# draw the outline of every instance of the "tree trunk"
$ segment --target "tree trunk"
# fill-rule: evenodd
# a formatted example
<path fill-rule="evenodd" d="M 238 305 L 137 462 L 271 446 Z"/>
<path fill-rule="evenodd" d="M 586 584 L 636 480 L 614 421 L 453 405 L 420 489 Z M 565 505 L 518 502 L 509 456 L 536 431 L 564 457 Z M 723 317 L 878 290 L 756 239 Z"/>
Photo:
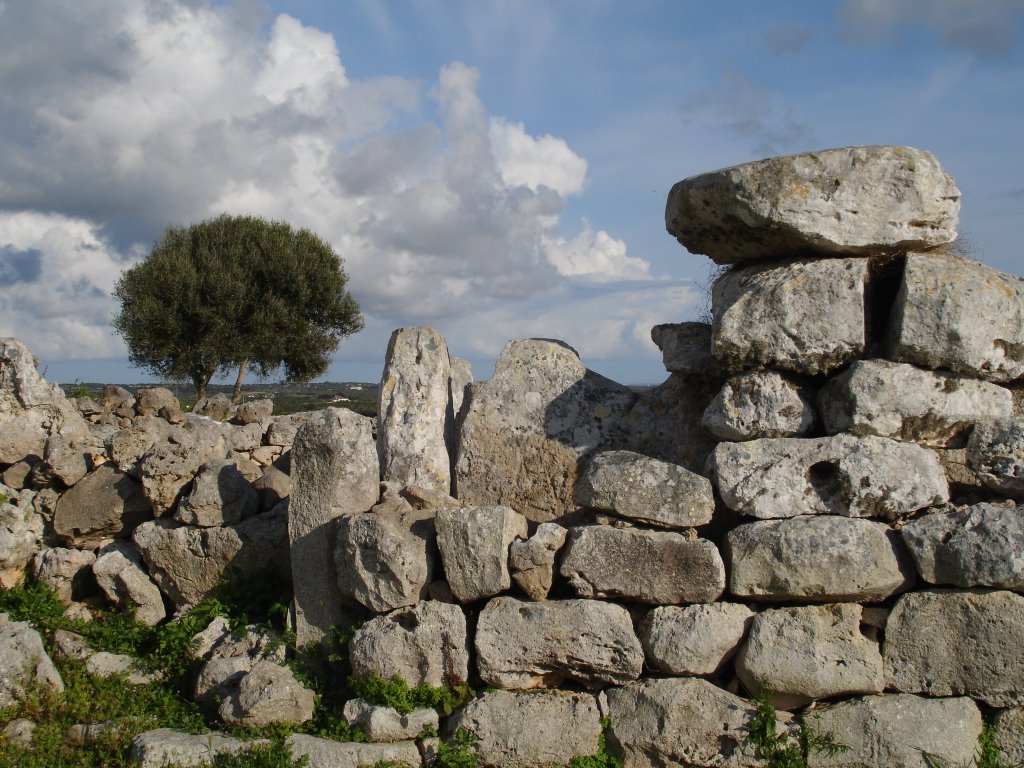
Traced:
<path fill-rule="evenodd" d="M 241 389 L 244 378 L 246 365 L 247 365 L 247 358 L 243 358 L 239 363 L 239 368 L 237 377 L 234 385 L 232 397 L 232 404 L 237 405 L 241 403 Z"/>
<path fill-rule="evenodd" d="M 206 398 L 207 396 L 207 387 L 212 375 L 200 374 L 193 374 L 191 377 L 197 393 L 197 402 Z"/>

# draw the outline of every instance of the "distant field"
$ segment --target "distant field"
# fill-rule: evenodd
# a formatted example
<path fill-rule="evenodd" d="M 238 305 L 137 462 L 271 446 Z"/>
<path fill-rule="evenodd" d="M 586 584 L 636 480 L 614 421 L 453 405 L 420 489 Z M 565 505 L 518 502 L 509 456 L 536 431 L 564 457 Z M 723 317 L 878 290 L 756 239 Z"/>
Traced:
<path fill-rule="evenodd" d="M 324 382 L 303 385 L 295 384 L 255 384 L 243 386 L 243 400 L 270 399 L 274 401 L 274 415 L 284 415 L 304 411 L 314 411 L 329 407 L 345 407 L 367 416 L 376 416 L 378 384 L 353 382 Z M 89 396 L 98 400 L 101 396 L 105 385 L 101 383 L 77 383 L 61 385 L 67 395 L 72 397 Z M 182 384 L 170 384 L 166 387 L 174 391 L 184 408 L 190 409 L 197 399 L 193 386 Z M 219 393 L 231 394 L 233 385 L 218 385 L 210 384 L 209 394 Z M 155 386 L 156 384 L 123 385 L 129 391 Z"/>

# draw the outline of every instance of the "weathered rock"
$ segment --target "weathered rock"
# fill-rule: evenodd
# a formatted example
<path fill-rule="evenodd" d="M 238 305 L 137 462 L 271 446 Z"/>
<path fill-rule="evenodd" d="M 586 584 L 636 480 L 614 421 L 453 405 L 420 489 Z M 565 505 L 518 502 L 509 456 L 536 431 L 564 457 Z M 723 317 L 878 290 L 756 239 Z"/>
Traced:
<path fill-rule="evenodd" d="M 249 453 L 261 447 L 264 433 L 264 425 L 258 422 L 239 425 L 231 425 L 226 431 L 226 437 L 231 451 Z"/>
<path fill-rule="evenodd" d="M 469 390 L 473 382 L 473 373 L 469 362 L 457 357 L 449 356 L 449 363 L 451 375 L 449 383 L 451 413 L 452 417 L 449 422 L 450 430 L 446 438 L 449 446 L 453 449 L 457 446 L 458 440 L 457 427 L 464 415 L 463 410 Z"/>
<path fill-rule="evenodd" d="M 54 434 L 47 438 L 43 454 L 43 461 L 33 467 L 33 477 L 45 476 L 48 484 L 56 483 L 67 488 L 79 482 L 87 473 L 106 460 L 103 442 L 97 438 L 90 432 L 71 432 Z"/>
<path fill-rule="evenodd" d="M 111 461 L 123 472 L 131 473 L 136 476 L 140 476 L 139 462 L 156 444 L 165 440 L 172 434 L 172 426 L 164 419 L 154 416 L 137 417 L 128 427 L 120 429 L 106 439 L 106 448 Z"/>
<path fill-rule="evenodd" d="M 813 375 L 828 373 L 859 357 L 865 349 L 865 311 L 864 290 L 868 262 L 857 258 L 792 260 L 731 270 L 720 277 L 713 286 L 713 353 L 722 366 L 731 371 L 764 366 Z"/>
<path fill-rule="evenodd" d="M 266 431 L 266 443 L 270 446 L 277 446 L 286 450 L 291 448 L 299 429 L 307 420 L 316 414 L 304 413 L 297 413 L 273 418 Z"/>
<path fill-rule="evenodd" d="M 604 451 L 594 454 L 577 482 L 574 497 L 579 505 L 610 512 L 620 516 L 655 526 L 682 529 L 703 525 L 710 521 L 714 511 L 714 499 L 710 481 L 680 466 L 650 458 L 631 451 Z"/>
<path fill-rule="evenodd" d="M 93 574 L 99 587 L 114 605 L 124 608 L 131 607 L 135 609 L 135 618 L 149 626 L 154 626 L 166 617 L 166 611 L 159 589 L 143 568 L 141 556 L 137 549 L 128 542 L 115 542 L 102 550 L 92 565 Z"/>
<path fill-rule="evenodd" d="M 512 578 L 528 597 L 533 600 L 545 600 L 552 586 L 554 575 L 555 557 L 564 544 L 569 531 L 555 523 L 542 523 L 538 527 L 534 535 L 525 541 L 512 541 L 509 553 L 509 568 Z"/>
<path fill-rule="evenodd" d="M 135 416 L 134 406 L 135 404 L 135 396 L 127 389 L 118 385 L 105 385 L 101 402 L 102 406 L 107 413 L 112 413 L 130 419 Z"/>
<path fill-rule="evenodd" d="M 656 670 L 674 675 L 711 675 L 717 673 L 738 649 L 754 617 L 754 612 L 744 605 L 735 603 L 717 602 L 708 605 L 672 606 L 659 606 L 650 611 L 638 627 L 638 635 L 644 649 L 647 664 Z"/>
<path fill-rule="evenodd" d="M 690 252 L 709 255 L 716 263 L 725 264 L 777 258 L 805 252 L 827 255 L 871 256 L 940 245 L 955 240 L 961 195 L 952 178 L 929 152 L 904 146 L 858 146 L 769 158 L 694 176 L 676 183 L 669 194 L 665 216 L 667 230 Z"/>
<path fill-rule="evenodd" d="M 337 576 L 334 564 L 334 534 L 335 520 L 345 514 L 360 513 L 370 509 L 377 501 L 379 488 L 379 462 L 371 420 L 346 409 L 327 409 L 309 417 L 295 435 L 292 462 L 293 491 L 289 501 L 288 533 L 291 551 L 295 620 L 298 644 L 320 642 L 329 635 L 332 627 L 344 624 L 345 611 L 337 587 Z"/>
<path fill-rule="evenodd" d="M 236 524 L 256 513 L 259 508 L 259 497 L 252 485 L 240 471 L 237 462 L 231 459 L 221 459 L 205 463 L 200 467 L 190 490 L 181 500 L 174 516 L 176 520 L 185 524 L 208 527 Z"/>
<path fill-rule="evenodd" d="M 597 754 L 601 732 L 601 716 L 595 696 L 581 693 L 555 692 L 545 695 L 500 691 L 486 693 L 455 713 L 446 726 L 446 731 L 450 738 L 462 728 L 477 738 L 471 749 L 485 765 L 500 765 L 504 768 L 544 768 L 570 764 L 575 758 Z"/>
<path fill-rule="evenodd" d="M 33 559 L 33 575 L 35 580 L 49 585 L 56 593 L 58 598 L 66 607 L 76 600 L 81 600 L 92 585 L 91 567 L 96 558 L 94 552 L 65 548 L 50 548 L 39 552 Z"/>
<path fill-rule="evenodd" d="M 30 483 L 29 478 L 35 465 L 39 461 L 38 457 L 31 456 L 10 465 L 0 473 L 0 483 L 12 489 L 18 490 L 29 487 Z"/>
<path fill-rule="evenodd" d="M 1011 416 L 1012 398 L 1010 391 L 996 384 L 921 370 L 911 365 L 879 360 L 863 360 L 856 362 L 821 390 L 819 397 L 823 421 L 828 433 L 849 432 L 862 435 L 875 435 L 942 447 L 963 447 L 973 424 L 981 419 Z"/>
<path fill-rule="evenodd" d="M 290 497 L 293 487 L 293 483 L 289 474 L 281 469 L 279 465 L 280 459 L 265 469 L 259 477 L 251 483 L 258 496 L 261 510 L 270 509 L 283 500 Z M 288 455 L 290 464 L 290 452 Z"/>
<path fill-rule="evenodd" d="M 241 403 L 237 408 L 234 415 L 234 419 L 237 423 L 245 425 L 258 424 L 265 421 L 272 416 L 274 403 L 272 399 L 259 399 L 257 400 L 252 400 Z"/>
<path fill-rule="evenodd" d="M 432 580 L 435 567 L 435 541 L 433 520 L 430 512 L 418 512 L 409 508 L 408 512 L 375 511 L 343 515 L 337 523 L 337 542 L 334 558 L 340 594 L 354 599 L 375 613 L 384 613 L 400 607 L 411 606 L 427 596 L 427 587 Z"/>
<path fill-rule="evenodd" d="M 755 714 L 755 707 L 743 699 L 704 680 L 696 679 L 655 679 L 641 681 L 607 691 L 609 717 L 608 752 L 620 760 L 625 768 L 658 768 L 662 766 L 683 765 L 695 768 L 710 768 L 723 765 L 746 768 L 764 764 L 756 756 L 749 738 L 749 726 Z M 780 721 L 787 718 L 787 713 L 779 712 Z"/>
<path fill-rule="evenodd" d="M 54 532 L 66 543 L 79 547 L 94 544 L 106 538 L 128 536 L 141 523 L 152 518 L 152 508 L 139 481 L 109 464 L 103 464 L 58 498 L 53 521 Z"/>
<path fill-rule="evenodd" d="M 726 583 L 725 568 L 717 548 L 712 542 L 704 539 L 690 539 L 676 532 L 623 529 L 607 526 L 590 526 L 572 529 L 559 570 L 580 597 L 600 597 L 655 604 L 701 603 L 714 601 L 723 593 Z"/>
<path fill-rule="evenodd" d="M 697 322 L 686 322 L 674 324 L 662 324 L 652 327 L 651 334 L 652 342 L 662 351 L 664 366 L 671 373 L 693 374 L 703 376 L 720 374 L 719 366 L 712 353 L 712 328 L 709 323 Z"/>
<path fill-rule="evenodd" d="M 29 684 L 36 683 L 58 692 L 64 692 L 64 685 L 60 675 L 52 661 L 46 653 L 39 633 L 26 622 L 10 621 L 6 613 L 0 613 L 0 708 L 14 704 Z"/>
<path fill-rule="evenodd" d="M 196 402 L 192 410 L 194 414 L 205 417 L 217 422 L 227 421 L 233 417 L 236 411 L 236 407 L 228 396 L 222 393 L 216 393 Z"/>
<path fill-rule="evenodd" d="M 9 588 L 21 583 L 27 565 L 41 545 L 43 533 L 43 519 L 31 508 L 26 508 L 10 503 L 1 503 L 0 508 L 0 587 Z"/>
<path fill-rule="evenodd" d="M 209 461 L 225 458 L 228 452 L 227 443 L 219 426 L 211 423 L 203 424 L 202 420 L 192 420 L 183 428 L 174 428 L 165 439 L 155 444 L 140 461 L 140 476 L 145 493 L 156 515 L 161 516 L 170 512 L 180 497 L 187 489 L 202 466 Z"/>
<path fill-rule="evenodd" d="M 396 329 L 390 338 L 378 398 L 378 441 L 380 453 L 382 479 L 405 485 L 416 485 L 448 493 L 451 489 L 451 460 L 446 440 L 446 419 L 450 417 L 450 389 L 451 371 L 445 339 L 435 330 L 423 326 Z"/>
<path fill-rule="evenodd" d="M 610 432 L 612 426 L 630 409 L 636 397 L 631 390 L 586 369 L 573 349 L 558 342 L 543 340 L 511 341 L 500 354 L 493 377 L 487 382 L 475 384 L 461 432 L 456 469 L 458 497 L 471 504 L 505 504 L 538 523 L 551 520 L 575 509 L 572 496 L 581 458 L 598 446 Z"/>
<path fill-rule="evenodd" d="M 997 493 L 1018 498 L 1024 498 L 1024 418 L 1013 417 L 1001 419 L 978 421 L 968 441 L 967 454 L 969 463 L 984 486 Z"/>
<path fill-rule="evenodd" d="M 748 691 L 757 696 L 766 696 L 774 706 L 785 708 L 802 706 L 814 700 L 859 693 L 880 693 L 885 686 L 882 657 L 877 643 L 865 638 L 860 629 L 862 610 L 860 605 L 845 603 L 817 606 L 806 606 L 766 610 L 755 616 L 746 641 L 737 654 L 735 662 L 736 673 Z"/>
<path fill-rule="evenodd" d="M 37 727 L 37 724 L 26 718 L 17 718 L 8 722 L 0 731 L 0 741 L 6 742 L 17 746 L 23 749 L 31 749 L 32 746 L 33 734 Z"/>
<path fill-rule="evenodd" d="M 226 622 L 216 620 L 194 638 L 196 645 L 192 651 L 193 659 L 205 659 L 196 678 L 194 693 L 195 700 L 201 704 L 216 704 L 236 694 L 242 678 L 263 661 L 279 665 L 285 662 L 285 646 L 280 640 L 251 626 L 238 633 L 231 632 Z"/>
<path fill-rule="evenodd" d="M 880 602 L 914 584 L 914 568 L 897 534 L 883 524 L 871 521 L 830 516 L 817 516 L 755 522 L 734 528 L 727 534 L 725 549 L 730 566 L 729 585 L 731 593 L 738 597 L 759 600 L 790 600 L 840 602 Z"/>
<path fill-rule="evenodd" d="M 181 408 L 178 399 L 172 391 L 164 387 L 140 388 L 136 393 L 136 401 L 135 405 L 136 411 L 140 416 L 154 416 L 159 414 L 162 409 L 167 409 L 168 413 L 180 412 Z"/>
<path fill-rule="evenodd" d="M 948 584 L 964 587 L 990 587 L 1024 591 L 1024 507 L 981 503 L 971 506 L 936 511 L 911 520 L 900 531 L 923 580 L 933 584 Z"/>
<path fill-rule="evenodd" d="M 218 713 L 223 722 L 244 727 L 260 727 L 282 723 L 303 723 L 313 718 L 315 696 L 313 692 L 298 682 L 290 668 L 267 660 L 263 660 L 256 663 L 249 672 L 243 675 L 231 695 L 219 704 Z"/>
<path fill-rule="evenodd" d="M 469 506 L 465 507 L 438 510 L 435 519 L 437 538 L 446 577 L 453 593 L 460 602 L 469 602 L 497 594 L 510 588 L 509 549 L 514 540 L 528 538 L 528 525 L 526 517 L 506 506 Z"/>
<path fill-rule="evenodd" d="M 454 687 L 468 681 L 469 649 L 465 616 L 459 606 L 435 601 L 424 601 L 410 608 L 403 608 L 371 620 L 358 629 L 349 644 L 350 661 L 354 677 L 366 679 L 375 674 L 387 680 L 397 675 L 413 686 L 424 683 L 437 687 Z"/>
<path fill-rule="evenodd" d="M 848 747 L 847 751 L 832 757 L 817 752 L 808 762 L 816 768 L 831 766 L 846 768 L 874 768 L 878 766 L 905 766 L 909 768 L 931 768 L 935 766 L 965 766 L 973 764 L 983 724 L 977 705 L 970 698 L 928 699 L 906 694 L 867 696 L 814 709 L 805 716 L 805 722 L 818 734 L 831 734 L 835 741 Z"/>
<path fill-rule="evenodd" d="M 420 754 L 415 741 L 406 741 L 393 743 L 370 743 L 342 742 L 295 733 L 286 740 L 292 759 L 307 758 L 306 768 L 360 768 L 366 766 L 386 765 L 395 768 L 418 768 L 421 764 Z"/>
<path fill-rule="evenodd" d="M 1015 707 L 997 711 L 992 720 L 994 731 L 993 746 L 998 749 L 1005 761 L 1010 765 L 1016 765 L 1024 762 L 1024 707 Z"/>
<path fill-rule="evenodd" d="M 889 615 L 883 649 L 887 687 L 900 692 L 923 694 L 936 697 L 966 695 L 997 707 L 1024 705 L 1024 596 L 1005 591 L 956 591 L 934 590 L 910 593 L 899 598 Z"/>
<path fill-rule="evenodd" d="M 85 661 L 86 670 L 92 675 L 103 678 L 111 677 L 117 675 L 124 675 L 127 682 L 133 685 L 144 685 L 154 682 L 158 679 L 158 675 L 144 673 L 138 669 L 135 659 L 128 655 L 102 651 L 89 654 Z"/>
<path fill-rule="evenodd" d="M 343 717 L 351 725 L 360 726 L 370 742 L 392 742 L 415 739 L 426 729 L 436 734 L 439 727 L 439 717 L 437 712 L 432 708 L 415 709 L 405 715 L 390 707 L 373 705 L 363 699 L 351 699 L 344 704 Z"/>
<path fill-rule="evenodd" d="M 994 381 L 1012 381 L 1024 376 L 1024 278 L 996 271 L 977 262 L 949 255 L 912 253 L 907 256 L 902 285 L 892 312 L 890 331 L 890 359 L 930 368 L 945 369 Z"/>
<path fill-rule="evenodd" d="M 730 378 L 704 412 L 701 422 L 703 429 L 717 439 L 724 441 L 741 441 L 761 438 L 802 436 L 810 433 L 816 422 L 814 407 L 798 386 L 777 372 L 771 371 L 752 371 Z"/>
<path fill-rule="evenodd" d="M 65 657 L 81 660 L 85 660 L 95 652 L 88 644 L 84 637 L 79 634 L 65 630 L 56 630 L 52 636 L 53 643 L 57 651 Z"/>
<path fill-rule="evenodd" d="M 781 518 L 802 515 L 825 514 L 895 520 L 919 509 L 944 503 L 948 500 L 948 486 L 942 469 L 934 453 L 923 447 L 879 437 L 842 435 L 820 438 L 769 438 L 738 443 L 720 443 L 709 458 L 708 469 L 725 504 L 743 514 L 759 518 Z"/>
<path fill-rule="evenodd" d="M 188 734 L 165 728 L 140 733 L 132 739 L 130 758 L 141 768 L 164 768 L 168 765 L 187 766 L 196 766 L 207 765 L 219 754 L 236 754 L 260 742 L 247 741 L 215 732 L 203 734 Z"/>
<path fill-rule="evenodd" d="M 620 606 L 593 600 L 572 600 L 541 602 L 530 602 L 504 596 L 493 598 L 480 613 L 475 640 L 478 670 L 483 681 L 500 688 L 517 689 L 540 687 L 556 687 L 566 679 L 586 683 L 623 683 L 637 678 L 642 670 L 643 652 L 627 611 Z"/>

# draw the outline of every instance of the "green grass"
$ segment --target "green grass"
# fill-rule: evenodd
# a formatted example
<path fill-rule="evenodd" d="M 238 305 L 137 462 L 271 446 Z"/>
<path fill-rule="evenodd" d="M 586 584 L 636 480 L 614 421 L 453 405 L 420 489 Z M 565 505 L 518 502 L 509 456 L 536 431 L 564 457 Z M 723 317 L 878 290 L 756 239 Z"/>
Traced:
<path fill-rule="evenodd" d="M 848 747 L 835 741 L 833 734 L 819 734 L 806 724 L 801 724 L 796 736 L 777 733 L 777 716 L 775 708 L 765 700 L 759 700 L 754 717 L 749 726 L 749 740 L 755 747 L 757 757 L 765 761 L 766 768 L 807 768 L 809 756 L 816 753 L 832 756 L 848 751 Z"/>
<path fill-rule="evenodd" d="M 348 686 L 354 696 L 365 699 L 372 705 L 391 707 L 401 714 L 408 714 L 415 709 L 426 708 L 433 708 L 446 717 L 473 698 L 475 694 L 468 685 L 461 685 L 452 690 L 422 684 L 412 687 L 403 679 L 397 676 L 388 681 L 374 674 L 368 681 L 349 677 Z"/>

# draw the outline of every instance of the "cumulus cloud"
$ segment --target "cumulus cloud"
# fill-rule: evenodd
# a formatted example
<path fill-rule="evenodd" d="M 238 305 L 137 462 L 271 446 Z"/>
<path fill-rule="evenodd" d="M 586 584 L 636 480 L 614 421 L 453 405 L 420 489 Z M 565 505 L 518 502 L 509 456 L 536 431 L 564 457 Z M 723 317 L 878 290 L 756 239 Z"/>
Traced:
<path fill-rule="evenodd" d="M 436 83 L 425 85 L 395 77 L 355 79 L 346 71 L 333 36 L 290 16 L 254 17 L 250 7 L 170 0 L 96 0 L 85 6 L 65 0 L 4 5 L 0 37 L 0 202 L 7 234 L 0 254 L 30 300 L 4 303 L 0 333 L 33 333 L 50 355 L 113 354 L 121 351 L 110 337 L 111 289 L 121 268 L 140 257 L 166 226 L 188 224 L 223 212 L 260 214 L 316 230 L 343 254 L 352 290 L 367 313 L 389 327 L 469 316 L 507 302 L 525 302 L 582 284 L 651 279 L 648 263 L 628 254 L 625 243 L 588 224 L 563 221 L 564 199 L 585 189 L 587 162 L 558 137 L 532 134 L 524 124 L 490 113 L 477 94 L 481 72 L 456 61 L 440 69 Z M 77 255 L 91 270 L 76 283 L 72 271 L 42 288 L 59 259 Z M 22 216 L 33 217 L 32 236 L 11 234 Z M 49 301 L 80 289 L 74 302 Z"/>

